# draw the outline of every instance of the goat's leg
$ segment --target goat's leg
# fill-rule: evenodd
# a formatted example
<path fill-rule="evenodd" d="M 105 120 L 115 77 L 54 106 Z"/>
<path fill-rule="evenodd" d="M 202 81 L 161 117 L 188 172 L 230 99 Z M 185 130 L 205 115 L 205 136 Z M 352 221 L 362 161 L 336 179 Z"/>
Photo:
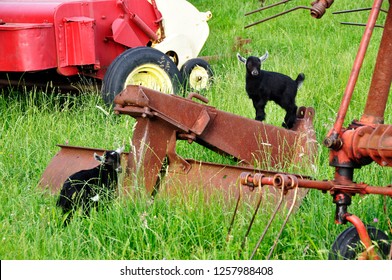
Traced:
<path fill-rule="evenodd" d="M 256 111 L 256 115 L 255 119 L 262 122 L 265 118 L 265 112 L 266 100 L 261 99 L 259 100 L 251 100 L 253 101 L 253 105 Z"/>
<path fill-rule="evenodd" d="M 284 121 L 282 124 L 283 127 L 289 129 L 291 129 L 294 125 L 296 120 L 296 116 L 297 110 L 298 109 L 296 105 L 292 106 L 288 107 L 290 108 L 285 108 L 286 112 L 285 119 L 284 117 Z"/>

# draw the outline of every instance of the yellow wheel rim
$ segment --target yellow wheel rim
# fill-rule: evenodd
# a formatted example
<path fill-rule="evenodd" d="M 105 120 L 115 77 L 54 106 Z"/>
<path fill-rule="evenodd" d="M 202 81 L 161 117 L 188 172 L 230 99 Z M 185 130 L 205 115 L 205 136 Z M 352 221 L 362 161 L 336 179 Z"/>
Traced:
<path fill-rule="evenodd" d="M 164 93 L 173 94 L 174 92 L 173 85 L 170 77 L 162 68 L 155 64 L 149 63 L 151 64 L 144 64 L 135 68 L 127 77 L 125 81 L 124 88 L 128 85 L 138 85 L 153 89 Z"/>
<path fill-rule="evenodd" d="M 189 85 L 191 89 L 198 90 L 207 89 L 209 86 L 209 76 L 208 71 L 204 68 L 198 65 L 196 65 L 192 70 L 189 76 Z"/>

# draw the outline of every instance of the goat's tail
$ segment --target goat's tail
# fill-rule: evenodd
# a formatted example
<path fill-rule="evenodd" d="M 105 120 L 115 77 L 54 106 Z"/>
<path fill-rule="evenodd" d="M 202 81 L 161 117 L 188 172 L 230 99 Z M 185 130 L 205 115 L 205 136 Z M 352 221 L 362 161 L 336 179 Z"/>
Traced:
<path fill-rule="evenodd" d="M 299 89 L 302 85 L 305 79 L 305 75 L 302 73 L 300 73 L 297 77 L 295 81 L 296 81 L 297 85 L 297 89 Z"/>

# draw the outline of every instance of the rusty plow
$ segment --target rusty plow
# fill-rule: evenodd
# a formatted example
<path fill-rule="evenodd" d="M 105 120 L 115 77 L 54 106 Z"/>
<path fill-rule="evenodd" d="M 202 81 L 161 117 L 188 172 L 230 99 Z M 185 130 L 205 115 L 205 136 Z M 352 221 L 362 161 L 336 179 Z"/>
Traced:
<path fill-rule="evenodd" d="M 209 101 L 197 94 L 192 93 L 186 98 L 166 94 L 140 86 L 131 85 L 116 96 L 114 109 L 117 114 L 130 116 L 136 119 L 134 130 L 129 132 L 132 136 L 132 143 L 130 151 L 123 154 L 126 172 L 123 184 L 124 193 L 131 191 L 133 187 L 143 185 L 149 194 L 164 193 L 173 194 L 180 189 L 198 188 L 207 193 L 216 190 L 222 191 L 222 196 L 233 198 L 239 196 L 238 187 L 239 176 L 244 172 L 251 173 L 262 173 L 268 176 L 274 176 L 277 172 L 272 170 L 283 169 L 290 165 L 299 170 L 303 167 L 313 165 L 317 146 L 313 125 L 314 109 L 302 107 L 298 109 L 296 125 L 290 130 L 274 126 L 226 112 L 205 104 Z M 52 193 L 57 193 L 65 179 L 76 171 L 91 167 L 94 163 L 92 153 L 102 150 L 97 149 L 67 146 L 59 146 L 60 150 L 54 157 L 43 174 L 40 183 L 43 188 L 49 188 Z M 236 159 L 237 164 L 231 165 L 206 162 L 195 159 L 186 159 L 177 153 L 176 148 L 177 141 L 185 141 L 189 143 L 196 143 L 210 150 Z M 281 195 L 271 187 L 269 191 L 274 197 Z M 301 189 L 297 196 L 302 198 L 306 194 L 307 190 Z M 254 195 L 253 189 L 247 189 L 245 196 Z M 290 201 L 294 198 L 290 193 L 284 196 Z M 308 178 L 307 176 L 297 175 L 302 178 Z"/>

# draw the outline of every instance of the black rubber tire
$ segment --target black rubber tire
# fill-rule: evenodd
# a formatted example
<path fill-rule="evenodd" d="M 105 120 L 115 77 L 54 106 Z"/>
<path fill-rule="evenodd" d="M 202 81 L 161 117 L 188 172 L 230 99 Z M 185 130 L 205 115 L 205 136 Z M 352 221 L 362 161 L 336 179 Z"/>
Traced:
<path fill-rule="evenodd" d="M 182 80 L 180 72 L 175 64 L 168 56 L 156 49 L 148 47 L 138 47 L 136 48 L 128 49 L 117 57 L 110 65 L 104 77 L 101 89 L 101 94 L 106 104 L 111 105 L 113 104 L 114 97 L 128 85 L 133 83 L 126 83 L 128 76 L 136 69 L 140 68 L 146 73 L 142 68 L 146 65 L 154 66 L 153 71 L 158 71 L 160 76 L 167 75 L 166 79 L 171 83 L 171 87 L 169 91 L 157 88 L 154 89 L 167 93 L 176 94 L 180 93 L 182 84 Z"/>
<path fill-rule="evenodd" d="M 212 85 L 213 79 L 214 74 L 212 69 L 208 62 L 200 58 L 194 58 L 185 62 L 181 68 L 180 72 L 183 79 L 183 84 L 184 90 L 198 91 L 207 89 Z M 202 70 L 202 74 L 204 81 L 200 81 L 195 87 L 195 80 L 193 83 L 191 79 L 192 72 L 197 69 Z"/>
<path fill-rule="evenodd" d="M 345 230 L 337 237 L 332 246 L 329 256 L 329 260 L 338 260 L 340 259 L 353 260 L 357 258 L 357 253 L 365 250 L 361 243 L 358 233 L 355 227 L 351 226 Z M 366 226 L 369 235 L 372 241 L 377 243 L 375 249 L 378 255 L 383 259 L 384 259 L 388 256 L 390 251 L 391 243 L 388 237 L 385 233 L 378 229 L 372 226 Z M 363 247 L 362 250 L 359 246 Z"/>

